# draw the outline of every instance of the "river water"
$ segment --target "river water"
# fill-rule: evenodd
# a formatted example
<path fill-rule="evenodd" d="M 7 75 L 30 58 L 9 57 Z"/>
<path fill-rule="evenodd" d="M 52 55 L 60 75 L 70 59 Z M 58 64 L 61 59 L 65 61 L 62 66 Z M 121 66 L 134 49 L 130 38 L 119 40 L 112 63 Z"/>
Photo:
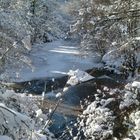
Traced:
<path fill-rule="evenodd" d="M 62 135 L 62 131 L 63 133 L 67 128 L 69 125 L 69 128 L 73 128 L 75 123 L 77 120 L 78 115 L 82 114 L 83 109 L 81 108 L 81 104 L 85 102 L 85 98 L 89 101 L 94 101 L 94 94 L 96 93 L 97 89 L 101 89 L 104 85 L 110 88 L 120 88 L 122 85 L 123 80 L 121 76 L 113 73 L 111 71 L 103 69 L 104 68 L 94 68 L 91 70 L 95 72 L 91 73 L 95 78 L 93 80 L 78 84 L 79 85 L 72 86 L 68 88 L 68 89 L 62 97 L 62 101 L 58 106 L 56 110 L 51 119 L 53 124 L 49 127 L 50 131 L 54 133 L 56 137 L 58 137 Z M 46 78 L 38 78 L 38 79 L 21 82 L 16 82 L 15 85 L 12 85 L 14 90 L 18 92 L 31 93 L 34 95 L 37 95 L 41 97 L 42 93 L 45 88 L 46 95 L 45 93 L 45 98 L 43 102 L 42 110 L 48 111 L 48 113 L 50 109 L 54 110 L 59 99 L 60 98 L 56 98 L 56 95 L 58 92 L 62 92 L 68 79 L 68 76 L 58 76 L 60 77 Z M 74 130 L 75 132 L 72 133 L 76 133 L 76 128 Z"/>

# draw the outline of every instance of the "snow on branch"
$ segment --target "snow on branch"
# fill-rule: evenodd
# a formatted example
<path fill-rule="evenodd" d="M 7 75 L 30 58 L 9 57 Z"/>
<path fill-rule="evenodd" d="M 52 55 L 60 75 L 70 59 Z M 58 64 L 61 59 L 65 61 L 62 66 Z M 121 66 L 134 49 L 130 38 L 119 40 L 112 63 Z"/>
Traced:
<path fill-rule="evenodd" d="M 5 130 L 6 131 L 10 134 L 8 135 L 12 135 L 13 138 L 19 138 L 19 134 L 25 135 L 24 134 L 26 131 L 27 135 L 31 135 L 31 133 L 33 129 L 34 124 L 32 120 L 28 117 L 27 116 L 13 110 L 7 107 L 2 103 L 0 103 L 0 130 L 1 128 L 0 132 L 1 134 L 4 134 Z"/>
<path fill-rule="evenodd" d="M 46 114 L 44 114 L 37 103 L 37 98 L 35 97 L 29 96 L 31 95 L 26 96 L 26 94 L 18 94 L 11 90 L 6 90 L 6 91 L 0 94 L 0 102 L 1 100 L 0 107 L 0 135 L 5 135 L 13 139 L 13 140 L 17 140 L 21 139 L 26 140 L 40 140 L 53 139 L 53 133 L 52 135 L 46 127 L 45 131 L 45 135 L 40 132 L 40 131 L 44 125 L 48 118 Z M 0 140 L 1 140 L 1 137 L 3 138 L 4 136 L 0 136 Z"/>
<path fill-rule="evenodd" d="M 12 116 L 18 118 L 19 120 L 19 122 L 20 120 L 22 124 L 23 123 L 26 127 L 31 128 L 33 128 L 27 124 L 29 124 L 30 123 L 25 123 L 29 121 L 30 122 L 31 121 L 29 117 L 26 116 L 21 114 L 21 113 L 15 111 L 7 107 L 2 103 L 0 103 L 0 110 L 3 114 L 4 115 L 6 116 L 5 113 L 8 114 L 9 113 L 10 118 L 12 121 Z M 14 117 L 14 119 L 15 119 L 15 118 Z"/>

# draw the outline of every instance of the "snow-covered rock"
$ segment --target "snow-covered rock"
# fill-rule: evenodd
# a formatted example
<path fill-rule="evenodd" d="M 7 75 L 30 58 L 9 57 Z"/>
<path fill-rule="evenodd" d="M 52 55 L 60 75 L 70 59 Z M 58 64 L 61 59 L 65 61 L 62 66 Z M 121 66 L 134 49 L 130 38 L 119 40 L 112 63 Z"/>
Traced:
<path fill-rule="evenodd" d="M 78 69 L 74 71 L 72 70 L 69 71 L 68 74 L 70 77 L 68 81 L 67 80 L 67 84 L 71 85 L 75 85 L 81 82 L 85 82 L 89 80 L 94 79 L 94 77 L 90 75 L 86 72 L 82 71 Z"/>

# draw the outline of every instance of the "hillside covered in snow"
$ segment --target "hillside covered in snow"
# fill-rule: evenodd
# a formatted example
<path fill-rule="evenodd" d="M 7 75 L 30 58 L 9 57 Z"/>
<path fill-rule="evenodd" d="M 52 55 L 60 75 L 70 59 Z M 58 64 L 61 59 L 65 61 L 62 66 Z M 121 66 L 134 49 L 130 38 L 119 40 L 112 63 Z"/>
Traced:
<path fill-rule="evenodd" d="M 140 140 L 140 46 L 140 0 L 63 0 L 0 0 L 0 140 Z"/>

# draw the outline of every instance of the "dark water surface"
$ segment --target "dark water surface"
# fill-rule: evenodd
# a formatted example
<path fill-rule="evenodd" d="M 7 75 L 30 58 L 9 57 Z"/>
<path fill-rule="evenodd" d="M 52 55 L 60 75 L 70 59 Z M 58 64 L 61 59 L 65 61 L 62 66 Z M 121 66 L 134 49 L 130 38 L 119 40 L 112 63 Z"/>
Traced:
<path fill-rule="evenodd" d="M 63 100 L 58 107 L 55 113 L 53 114 L 52 119 L 52 124 L 49 129 L 52 132 L 58 137 L 65 130 L 67 126 L 72 127 L 73 127 L 78 115 L 82 113 L 82 110 L 79 103 L 84 102 L 85 99 L 92 101 L 94 100 L 94 94 L 97 93 L 96 90 L 102 88 L 100 87 L 106 86 L 110 88 L 119 88 L 123 87 L 124 78 L 120 75 L 114 74 L 113 72 L 105 70 L 88 70 L 88 71 L 91 75 L 95 76 L 95 79 L 73 86 L 69 87 L 69 88 L 65 93 L 62 98 Z M 13 87 L 14 90 L 20 92 L 24 92 L 31 93 L 37 95 L 41 95 L 44 90 L 45 90 L 46 94 L 46 98 L 45 98 L 43 107 L 44 109 L 49 108 L 49 106 L 53 109 L 54 109 L 58 100 L 55 95 L 57 93 L 62 91 L 68 79 L 68 76 L 64 76 L 59 78 L 53 79 L 55 78 L 45 79 L 41 79 L 23 82 L 19 83 L 15 83 Z"/>

